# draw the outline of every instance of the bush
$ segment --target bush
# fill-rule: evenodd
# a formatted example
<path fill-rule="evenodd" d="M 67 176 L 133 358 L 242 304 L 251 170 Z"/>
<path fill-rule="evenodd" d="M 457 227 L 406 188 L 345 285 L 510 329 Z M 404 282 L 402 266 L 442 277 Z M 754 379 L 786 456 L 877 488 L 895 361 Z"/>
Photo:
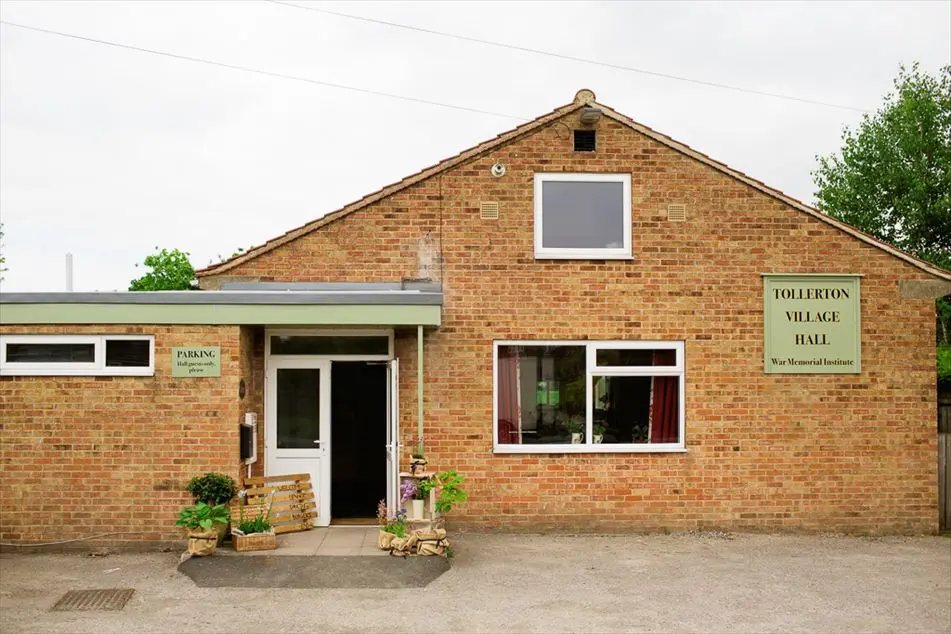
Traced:
<path fill-rule="evenodd" d="M 237 487 L 235 482 L 231 477 L 224 474 L 211 472 L 203 475 L 194 477 L 188 484 L 186 488 L 198 502 L 202 502 L 213 506 L 229 502 L 237 493 Z"/>
<path fill-rule="evenodd" d="M 939 346 L 937 349 L 937 372 L 938 380 L 951 380 L 951 346 Z"/>

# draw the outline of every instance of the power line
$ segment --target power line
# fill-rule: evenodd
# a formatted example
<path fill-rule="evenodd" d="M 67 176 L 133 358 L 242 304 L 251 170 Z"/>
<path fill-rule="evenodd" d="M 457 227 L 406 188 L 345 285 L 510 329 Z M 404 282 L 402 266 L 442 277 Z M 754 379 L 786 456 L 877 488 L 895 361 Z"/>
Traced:
<path fill-rule="evenodd" d="M 846 105 L 837 104 L 732 85 L 686 77 L 617 64 L 500 42 L 394 22 L 314 7 L 303 6 L 280 0 L 263 0 L 273 4 L 371 23 L 475 43 L 603 67 L 705 86 L 816 105 L 859 112 L 869 112 L 864 109 Z"/>
<path fill-rule="evenodd" d="M 352 86 L 305 77 L 248 67 L 202 58 L 178 54 L 160 50 L 146 48 L 37 27 L 0 20 L 1 24 L 21 29 L 124 49 L 180 60 L 204 64 L 232 70 L 246 72 L 276 78 L 294 81 L 405 101 L 456 110 L 528 122 L 529 118 L 419 98 Z"/>

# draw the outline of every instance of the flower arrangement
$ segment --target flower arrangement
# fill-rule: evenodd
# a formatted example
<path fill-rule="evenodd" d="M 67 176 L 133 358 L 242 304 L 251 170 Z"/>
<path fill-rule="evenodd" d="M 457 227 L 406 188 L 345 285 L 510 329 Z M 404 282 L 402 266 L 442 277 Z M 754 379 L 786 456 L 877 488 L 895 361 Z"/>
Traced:
<path fill-rule="evenodd" d="M 395 516 L 391 516 L 388 512 L 385 500 L 381 500 L 378 504 L 377 517 L 380 527 L 381 532 L 388 533 L 400 538 L 406 537 L 407 533 L 406 518 L 406 510 L 401 508 Z"/>
<path fill-rule="evenodd" d="M 258 533 L 268 533 L 272 531 L 272 525 L 270 522 L 270 515 L 272 502 L 273 492 L 268 496 L 264 512 L 251 518 L 245 518 L 244 513 L 246 503 L 247 491 L 243 489 L 238 492 L 239 504 L 239 519 L 238 526 L 232 529 L 232 534 L 237 535 L 250 535 Z"/>
<path fill-rule="evenodd" d="M 423 499 L 419 494 L 419 488 L 413 479 L 405 479 L 400 486 L 400 498 L 401 506 L 405 506 L 406 502 L 413 499 Z"/>

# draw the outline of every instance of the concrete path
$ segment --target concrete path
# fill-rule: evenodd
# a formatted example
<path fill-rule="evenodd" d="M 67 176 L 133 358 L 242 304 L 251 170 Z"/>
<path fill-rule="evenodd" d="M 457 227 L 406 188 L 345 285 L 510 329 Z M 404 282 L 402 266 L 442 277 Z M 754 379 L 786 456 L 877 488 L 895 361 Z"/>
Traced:
<path fill-rule="evenodd" d="M 89 556 L 67 555 L 0 555 L 0 632 L 29 632 L 438 632 L 951 632 L 951 538 L 870 538 L 740 535 L 730 539 L 717 535 L 574 537 L 469 535 L 452 535 L 455 556 L 452 569 L 422 589 L 299 589 L 201 588 L 177 570 L 178 554 Z M 120 612 L 50 612 L 51 607 L 67 589 L 136 588 L 136 594 Z"/>
<path fill-rule="evenodd" d="M 377 546 L 379 528 L 375 525 L 370 527 L 356 526 L 317 528 L 302 532 L 277 535 L 277 549 L 268 551 L 251 551 L 239 553 L 226 545 L 218 550 L 215 554 L 245 556 L 388 556 L 388 552 L 380 550 Z"/>

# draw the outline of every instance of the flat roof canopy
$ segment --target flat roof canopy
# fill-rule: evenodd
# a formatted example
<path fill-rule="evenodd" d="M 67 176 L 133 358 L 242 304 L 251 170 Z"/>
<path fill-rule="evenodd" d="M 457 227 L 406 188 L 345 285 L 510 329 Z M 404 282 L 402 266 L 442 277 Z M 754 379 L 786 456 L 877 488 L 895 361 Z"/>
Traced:
<path fill-rule="evenodd" d="M 327 284 L 267 283 L 245 283 L 229 285 L 218 291 L 188 291 L 61 293 L 0 293 L 0 324 L 110 324 L 319 325 L 440 326 L 443 296 L 439 284 L 412 283 Z"/>

